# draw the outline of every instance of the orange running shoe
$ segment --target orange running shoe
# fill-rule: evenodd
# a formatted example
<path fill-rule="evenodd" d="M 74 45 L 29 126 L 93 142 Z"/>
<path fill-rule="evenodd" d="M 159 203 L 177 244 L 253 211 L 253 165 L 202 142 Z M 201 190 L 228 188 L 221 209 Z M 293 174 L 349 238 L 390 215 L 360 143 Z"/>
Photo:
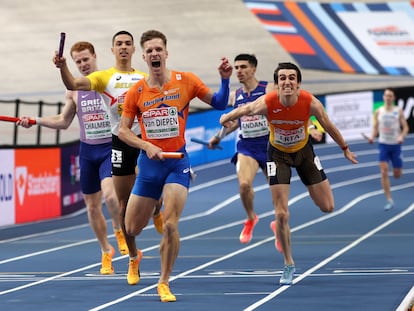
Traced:
<path fill-rule="evenodd" d="M 283 250 L 281 245 L 278 239 L 277 240 L 276 227 L 276 221 L 272 221 L 270 224 L 270 227 L 274 234 L 275 238 L 275 246 L 277 250 L 281 253 L 283 253 Z"/>
<path fill-rule="evenodd" d="M 112 265 L 112 259 L 115 253 L 115 249 L 111 246 L 111 251 L 108 253 L 103 252 L 102 254 L 100 274 L 107 275 L 112 274 L 114 273 L 114 269 Z"/>
<path fill-rule="evenodd" d="M 256 225 L 259 220 L 258 216 L 255 213 L 255 217 L 253 221 L 249 219 L 244 222 L 244 227 L 241 233 L 239 238 L 241 243 L 245 244 L 250 242 L 252 238 L 253 234 L 253 230 L 255 225 Z"/>
<path fill-rule="evenodd" d="M 161 302 L 174 302 L 176 301 L 176 297 L 170 291 L 169 285 L 166 283 L 159 283 L 157 288 L 158 294 L 160 298 Z"/>
<path fill-rule="evenodd" d="M 123 233 L 122 229 L 118 230 L 116 230 L 114 231 L 118 246 L 118 251 L 119 249 L 120 254 L 125 255 L 129 253 L 129 251 L 128 247 L 126 243 L 125 237 Z"/>
<path fill-rule="evenodd" d="M 140 274 L 139 265 L 142 258 L 142 254 L 141 250 L 137 250 L 137 258 L 133 259 L 130 258 L 129 263 L 128 271 L 127 276 L 127 281 L 129 285 L 136 285 L 140 280 Z"/>
<path fill-rule="evenodd" d="M 156 229 L 159 234 L 163 234 L 163 216 L 162 211 L 158 211 L 160 212 L 156 215 L 153 215 L 153 222 Z"/>

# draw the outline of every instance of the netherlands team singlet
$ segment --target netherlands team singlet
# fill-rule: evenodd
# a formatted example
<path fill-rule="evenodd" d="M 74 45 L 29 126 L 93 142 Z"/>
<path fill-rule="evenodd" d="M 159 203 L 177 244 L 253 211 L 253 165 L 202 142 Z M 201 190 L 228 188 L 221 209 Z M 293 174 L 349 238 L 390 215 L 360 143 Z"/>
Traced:
<path fill-rule="evenodd" d="M 80 140 L 85 143 L 92 145 L 107 143 L 112 141 L 111 128 L 109 117 L 106 111 L 102 97 L 97 91 L 77 91 L 77 113 L 80 129 Z"/>
<path fill-rule="evenodd" d="M 133 118 L 137 116 L 141 127 L 142 139 L 146 140 L 159 147 L 164 151 L 171 152 L 177 151 L 185 146 L 185 139 L 184 135 L 189 109 L 190 101 L 196 97 L 203 98 L 208 94 L 209 89 L 195 74 L 188 72 L 183 72 L 171 71 L 171 79 L 164 85 L 162 91 L 158 88 L 150 88 L 144 78 L 130 88 L 127 94 L 124 106 L 123 115 L 129 118 Z"/>
<path fill-rule="evenodd" d="M 119 71 L 113 67 L 106 70 L 97 71 L 90 74 L 86 77 L 90 80 L 92 90 L 95 90 L 101 94 L 106 106 L 109 116 L 112 128 L 112 134 L 118 136 L 120 119 L 122 114 L 125 97 L 129 88 L 148 75 L 146 73 L 136 70 L 129 72 L 125 72 Z M 140 129 L 136 119 L 132 128 L 133 132 L 140 135 Z"/>

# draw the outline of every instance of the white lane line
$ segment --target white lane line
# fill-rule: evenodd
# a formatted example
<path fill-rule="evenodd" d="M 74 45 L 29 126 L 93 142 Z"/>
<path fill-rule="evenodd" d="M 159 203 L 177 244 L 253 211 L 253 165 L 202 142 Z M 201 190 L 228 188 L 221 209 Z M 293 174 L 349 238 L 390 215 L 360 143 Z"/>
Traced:
<path fill-rule="evenodd" d="M 175 276 L 170 278 L 170 282 L 207 267 L 232 257 L 259 246 L 275 239 L 271 237 L 258 242 L 257 242 L 237 251 L 231 253 L 181 273 Z M 382 194 L 382 189 L 377 191 L 374 191 L 369 194 L 365 194 L 355 199 L 336 212 L 326 215 L 305 223 L 292 229 L 291 232 L 295 232 L 343 213 L 348 210 L 360 201 L 371 196 Z M 152 285 L 141 289 L 137 291 L 108 302 L 91 309 L 88 311 L 98 311 L 122 302 L 148 291 L 157 287 L 156 283 Z M 343 249 L 342 253 L 340 251 L 308 270 L 303 274 L 295 279 L 294 282 L 298 282 L 319 268 L 319 266 L 323 265 L 336 258 L 349 249 L 360 243 L 361 238 L 359 238 L 357 244 L 355 241 Z M 273 298 L 272 295 L 277 295 L 287 289 L 282 288 L 288 288 L 291 286 L 285 286 L 268 296 L 269 300 Z M 404 185 L 398 186 L 398 190 L 412 187 L 414 186 L 414 182 Z M 384 224 L 390 224 L 390 220 L 370 232 L 373 234 L 385 227 Z M 401 217 L 410 212 L 414 208 L 414 204 L 402 213 L 400 213 Z M 397 191 L 396 187 L 391 191 Z M 267 300 L 259 304 L 260 305 L 268 301 Z M 397 217 L 398 215 L 391 219 L 391 220 Z M 338 255 L 333 258 L 336 254 Z"/>
<path fill-rule="evenodd" d="M 70 271 L 34 282 L 0 292 L 0 296 L 44 283 L 50 281 L 89 269 L 94 268 L 100 265 L 100 263 L 96 263 Z M 350 208 L 355 204 L 361 200 L 354 199 L 351 203 L 347 204 L 344 208 L 332 213 L 321 217 L 303 224 L 292 229 L 291 232 L 295 232 L 311 225 L 317 223 L 335 216 L 342 213 Z M 181 242 L 187 240 L 214 232 L 234 226 L 241 222 L 233 222 L 228 224 L 207 230 L 194 234 L 181 238 Z M 306 191 L 289 201 L 289 205 L 307 196 L 308 192 Z M 272 240 L 275 238 L 271 237 L 262 241 L 264 243 L 259 243 L 253 244 L 249 247 L 245 248 L 241 252 L 248 250 L 253 246 L 257 246 Z M 404 188 L 408 187 L 412 187 L 414 183 L 410 183 L 404 187 L 404 185 L 392 187 L 391 190 L 393 191 Z M 160 246 L 157 244 L 142 250 L 145 252 L 151 250 L 156 249 Z M 113 259 L 113 261 L 117 261 L 128 256 L 125 255 Z M 373 192 L 373 194 L 378 194 L 383 192 L 380 190 Z M 359 183 L 363 181 L 368 177 L 358 179 Z M 345 183 L 346 184 L 350 182 L 348 181 L 340 183 L 342 187 Z M 146 289 L 149 290 L 155 287 L 150 287 Z M 332 187 L 336 187 L 336 185 L 332 185 Z M 364 195 L 361 197 L 365 197 L 368 195 Z M 237 252 L 231 254 L 238 254 Z M 271 214 L 274 212 L 268 212 Z M 178 278 L 176 277 L 171 280 Z M 227 259 L 227 255 L 225 258 Z M 154 286 L 156 287 L 156 283 Z M 215 262 L 211 263 L 214 264 Z M 209 263 L 206 264 L 210 265 Z"/>
<path fill-rule="evenodd" d="M 401 218 L 405 216 L 414 210 L 414 203 L 406 209 L 397 215 L 388 220 L 362 236 L 332 255 L 306 271 L 294 279 L 292 283 L 293 285 L 296 284 L 305 278 L 309 276 L 315 271 L 319 269 L 340 256 L 346 252 L 360 244 L 362 242 L 381 230 L 385 228 Z M 278 288 L 278 289 L 262 299 L 244 309 L 244 311 L 251 311 L 256 309 L 290 288 L 292 286 L 282 286 Z"/>
<path fill-rule="evenodd" d="M 409 292 L 405 297 L 401 303 L 396 310 L 397 311 L 405 311 L 409 310 L 409 307 L 412 302 L 414 305 L 414 285 Z"/>

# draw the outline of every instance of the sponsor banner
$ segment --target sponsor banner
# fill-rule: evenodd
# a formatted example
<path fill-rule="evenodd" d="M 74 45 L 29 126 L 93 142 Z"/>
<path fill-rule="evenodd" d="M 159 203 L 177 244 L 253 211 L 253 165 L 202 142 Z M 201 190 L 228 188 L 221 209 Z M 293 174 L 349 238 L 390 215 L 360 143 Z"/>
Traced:
<path fill-rule="evenodd" d="M 338 15 L 344 23 L 351 31 L 361 44 L 384 68 L 389 67 L 404 67 L 411 63 L 414 56 L 414 20 L 405 12 L 343 12 Z"/>
<path fill-rule="evenodd" d="M 0 156 L 2 163 L 0 167 L 0 226 L 15 224 L 15 210 L 14 205 L 15 201 L 14 184 L 14 150 L 2 149 L 4 150 L 0 150 Z"/>
<path fill-rule="evenodd" d="M 75 143 L 61 147 L 61 167 L 62 171 L 61 176 L 62 201 L 61 206 L 61 214 L 63 215 L 71 213 L 80 209 L 85 206 L 81 192 L 80 181 L 79 151 L 79 142 Z"/>
<path fill-rule="evenodd" d="M 369 91 L 370 92 L 354 92 L 342 94 L 328 95 L 325 96 L 325 103 L 326 111 L 330 119 L 338 129 L 347 141 L 356 140 L 361 139 L 361 133 L 372 133 L 373 99 L 373 92 Z M 334 142 L 330 136 L 326 134 L 326 142 L 330 144 Z"/>
<path fill-rule="evenodd" d="M 358 1 L 350 2 L 294 1 L 250 0 L 242 0 L 249 9 L 278 42 L 295 60 L 301 68 L 335 71 L 350 73 L 383 74 L 394 75 L 414 75 L 414 68 L 412 60 L 414 53 L 414 8 L 411 1 L 393 1 L 373 3 L 362 3 Z"/>
<path fill-rule="evenodd" d="M 41 148 L 39 149 L 19 149 L 15 150 L 15 192 L 16 196 L 15 201 L 15 223 L 21 223 L 60 216 L 61 190 L 60 148 Z"/>

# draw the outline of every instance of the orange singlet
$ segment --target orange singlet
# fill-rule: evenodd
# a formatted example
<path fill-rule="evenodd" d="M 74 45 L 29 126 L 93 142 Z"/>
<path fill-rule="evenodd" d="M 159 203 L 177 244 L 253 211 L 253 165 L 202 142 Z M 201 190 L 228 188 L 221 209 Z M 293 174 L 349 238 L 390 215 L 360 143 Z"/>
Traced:
<path fill-rule="evenodd" d="M 301 90 L 297 102 L 293 106 L 287 107 L 283 106 L 280 101 L 277 92 L 273 91 L 265 95 L 265 102 L 267 106 L 267 116 L 270 132 L 269 140 L 270 144 L 280 151 L 288 153 L 293 153 L 303 148 L 307 143 L 309 139 L 308 130 L 308 124 L 310 116 L 310 105 L 312 100 L 312 96 L 308 91 Z"/>
<path fill-rule="evenodd" d="M 150 88 L 145 79 L 138 81 L 134 86 L 129 89 L 125 100 L 123 114 L 124 116 L 132 119 L 137 116 L 141 127 L 142 139 L 143 139 L 159 147 L 164 151 L 171 152 L 178 151 L 184 147 L 185 143 L 185 138 L 184 134 L 188 115 L 190 101 L 196 97 L 202 99 L 208 94 L 209 89 L 195 74 L 188 72 L 183 72 L 171 71 L 171 79 L 163 87 L 161 91 L 159 88 Z"/>

